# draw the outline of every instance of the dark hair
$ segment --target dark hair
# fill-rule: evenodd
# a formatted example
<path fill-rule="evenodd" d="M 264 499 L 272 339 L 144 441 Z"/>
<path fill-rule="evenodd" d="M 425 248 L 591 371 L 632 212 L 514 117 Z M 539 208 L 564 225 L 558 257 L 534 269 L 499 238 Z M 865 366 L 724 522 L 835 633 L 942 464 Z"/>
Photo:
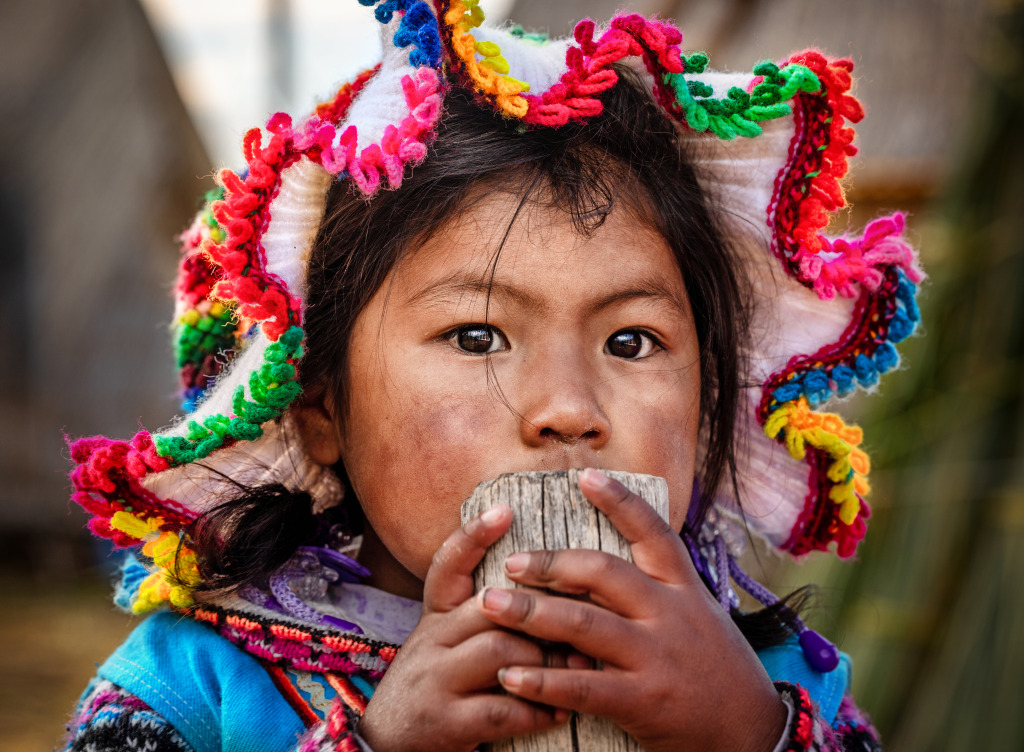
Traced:
<path fill-rule="evenodd" d="M 369 202 L 341 180 L 329 189 L 326 212 L 314 242 L 307 280 L 306 351 L 300 374 L 306 399 L 332 398 L 338 420 L 345 421 L 348 343 L 356 319 L 402 257 L 465 212 L 484 189 L 497 186 L 520 196 L 520 209 L 529 201 L 545 202 L 567 213 L 579 235 L 591 235 L 615 207 L 624 208 L 664 236 L 680 268 L 694 316 L 700 351 L 702 436 L 705 448 L 699 479 L 703 492 L 687 523 L 698 529 L 721 482 L 736 483 L 733 438 L 740 393 L 740 338 L 747 330 L 741 283 L 733 257 L 697 179 L 692 157 L 680 144 L 674 124 L 655 102 L 640 77 L 626 66 L 616 66 L 620 82 L 604 94 L 602 115 L 558 128 L 530 128 L 504 118 L 460 88 L 449 91 L 435 140 L 424 163 L 406 175 L 400 189 L 381 192 Z M 268 504 L 257 488 L 207 513 L 191 530 L 198 553 L 201 573 L 210 586 L 236 587 L 263 579 L 290 557 L 299 541 L 275 531 L 272 542 L 245 540 L 269 527 L 253 520 L 261 514 L 284 521 L 273 509 L 283 507 L 279 486 Z M 761 622 L 737 621 L 759 641 L 776 642 L 788 635 L 777 609 L 765 611 Z M 312 510 L 307 497 L 286 505 L 296 531 L 311 526 Z"/>
<path fill-rule="evenodd" d="M 700 479 L 707 499 L 732 469 L 732 437 L 739 396 L 739 333 L 746 330 L 735 264 L 698 183 L 690 158 L 681 148 L 672 123 L 631 68 L 617 67 L 620 82 L 603 96 L 604 113 L 587 121 L 556 128 L 529 129 L 475 103 L 467 92 L 456 89 L 447 94 L 445 111 L 428 158 L 407 177 L 399 190 L 383 192 L 368 202 L 338 181 L 328 193 L 327 212 L 313 247 L 309 273 L 305 325 L 308 352 L 301 367 L 304 388 L 319 398 L 327 389 L 337 402 L 339 420 L 344 420 L 347 345 L 354 322 L 401 257 L 464 212 L 479 188 L 495 186 L 519 194 L 521 202 L 541 200 L 567 213 L 581 236 L 592 233 L 615 206 L 623 206 L 664 236 L 679 265 L 695 319 L 700 351 L 702 387 L 699 404 L 706 434 L 706 452 Z"/>

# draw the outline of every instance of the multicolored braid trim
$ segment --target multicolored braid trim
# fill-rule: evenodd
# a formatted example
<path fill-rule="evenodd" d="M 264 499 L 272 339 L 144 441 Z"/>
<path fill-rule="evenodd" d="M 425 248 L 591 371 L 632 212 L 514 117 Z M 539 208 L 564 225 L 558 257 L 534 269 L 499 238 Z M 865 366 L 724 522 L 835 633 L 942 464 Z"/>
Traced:
<path fill-rule="evenodd" d="M 185 611 L 186 615 L 210 625 L 221 635 L 255 657 L 270 664 L 298 670 L 329 674 L 360 674 L 373 679 L 379 679 L 397 654 L 398 646 L 355 635 L 344 635 L 307 627 L 299 628 L 290 624 L 258 619 L 248 614 L 207 605 L 202 605 Z"/>
<path fill-rule="evenodd" d="M 640 57 L 655 76 L 668 72 L 683 73 L 678 44 L 682 41 L 682 34 L 672 25 L 633 14 L 614 17 L 599 39 L 594 39 L 595 23 L 587 18 L 576 25 L 573 35 L 579 46 L 569 46 L 566 55 L 566 70 L 555 84 L 542 94 L 528 94 L 529 84 L 513 77 L 498 45 L 490 41 L 478 42 L 469 31 L 483 24 L 484 16 L 476 0 L 453 0 L 444 15 L 450 41 L 452 63 L 466 86 L 490 101 L 500 112 L 534 125 L 557 126 L 600 114 L 603 109 L 599 95 L 616 84 L 618 77 L 610 65 L 626 57 Z"/>
<path fill-rule="evenodd" d="M 846 425 L 839 416 L 815 412 L 813 408 L 832 397 L 848 395 L 857 385 L 870 389 L 881 374 L 895 368 L 900 361 L 894 345 L 909 337 L 921 318 L 915 300 L 917 285 L 924 277 L 916 267 L 912 250 L 902 238 L 905 218 L 900 213 L 870 223 L 861 238 L 831 241 L 822 234 L 831 214 L 846 205 L 840 182 L 848 170 L 847 158 L 855 153 L 852 129 L 844 125 L 847 119 L 857 122 L 864 115 L 861 106 L 850 94 L 852 63 L 846 60 L 830 61 L 813 50 L 793 57 L 780 74 L 797 64 L 809 70 L 799 78 L 808 83 L 812 76 L 821 83 L 820 91 L 812 93 L 804 85 L 795 90 L 791 105 L 797 126 L 786 166 L 777 179 L 768 219 L 775 239 L 774 252 L 790 274 L 824 300 L 858 296 L 851 323 L 838 341 L 809 356 L 796 356 L 764 383 L 758 417 L 768 437 L 783 443 L 793 458 L 809 464 L 812 488 L 784 549 L 796 555 L 826 549 L 834 540 L 840 557 L 852 556 L 866 531 L 869 460 L 860 448 L 861 430 Z"/>
<path fill-rule="evenodd" d="M 867 455 L 858 447 L 862 439 L 860 429 L 846 425 L 839 416 L 812 410 L 831 397 L 848 395 L 856 386 L 871 388 L 882 374 L 899 366 L 899 357 L 895 345 L 912 334 L 921 318 L 915 299 L 920 274 L 912 264 L 909 248 L 897 238 L 904 225 L 901 214 L 871 223 L 860 242 L 837 241 L 829 247 L 843 249 L 836 262 L 863 265 L 865 259 L 876 259 L 860 272 L 860 293 L 851 322 L 839 341 L 811 355 L 793 357 L 784 369 L 772 375 L 764 384 L 758 414 L 768 437 L 783 442 L 793 459 L 806 460 L 812 471 L 812 489 L 788 541 L 781 547 L 795 555 L 825 549 L 835 540 L 839 557 L 851 557 L 864 534 L 870 510 L 863 498 L 869 491 L 867 476 L 870 466 Z"/>
<path fill-rule="evenodd" d="M 222 370 L 228 359 L 221 354 L 234 352 L 243 334 L 242 323 L 235 314 L 234 307 L 228 303 L 210 299 L 213 286 L 221 277 L 220 270 L 202 250 L 204 241 L 223 242 L 227 236 L 214 217 L 211 204 L 224 198 L 224 188 L 219 187 L 206 193 L 206 204 L 189 229 L 181 235 L 182 254 L 176 291 L 177 304 L 172 327 L 176 364 L 179 369 L 183 409 L 190 413 Z"/>
<path fill-rule="evenodd" d="M 808 69 L 822 85 L 818 92 L 800 92 L 793 100 L 793 112 L 796 123 L 796 134 L 792 140 L 787 165 L 777 179 L 773 198 L 768 211 L 775 244 L 773 250 L 794 277 L 815 290 L 824 299 L 832 299 L 836 285 L 848 289 L 848 281 L 860 281 L 853 266 L 846 271 L 850 276 L 843 282 L 842 271 L 835 267 L 836 276 L 817 281 L 824 269 L 825 258 L 818 254 L 823 250 L 828 254 L 827 241 L 820 233 L 828 223 L 830 214 L 844 207 L 846 202 L 840 181 L 848 172 L 848 158 L 857 152 L 853 144 L 854 132 L 845 122 L 859 122 L 865 114 L 860 104 L 850 93 L 853 63 L 849 60 L 829 60 L 817 51 L 811 50 L 794 56 L 782 67 L 800 65 Z"/>

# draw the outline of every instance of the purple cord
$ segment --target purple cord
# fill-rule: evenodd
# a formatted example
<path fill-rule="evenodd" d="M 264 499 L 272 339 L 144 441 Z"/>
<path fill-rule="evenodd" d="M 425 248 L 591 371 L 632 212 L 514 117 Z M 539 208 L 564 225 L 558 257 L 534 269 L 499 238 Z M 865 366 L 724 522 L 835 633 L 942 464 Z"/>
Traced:
<path fill-rule="evenodd" d="M 271 591 L 277 601 L 283 608 L 287 614 L 301 620 L 317 623 L 321 622 L 321 614 L 308 606 L 292 591 L 288 583 L 290 578 L 305 575 L 301 570 L 283 569 L 275 573 L 270 579 L 269 583 Z"/>
<path fill-rule="evenodd" d="M 748 574 L 744 572 L 737 561 L 730 559 L 729 566 L 730 572 L 733 579 L 741 588 L 753 597 L 765 607 L 770 607 L 777 603 L 779 599 L 772 592 L 752 578 Z M 797 623 L 802 627 L 803 623 L 796 617 Z"/>
<path fill-rule="evenodd" d="M 829 673 L 839 665 L 839 652 L 835 645 L 814 630 L 809 628 L 798 615 L 786 608 L 784 613 L 779 616 L 788 620 L 797 632 L 799 643 L 810 665 L 820 673 Z M 779 601 L 777 596 L 744 572 L 735 560 L 730 559 L 729 567 L 733 580 L 748 593 L 766 607 L 777 605 Z"/>
<path fill-rule="evenodd" d="M 681 536 L 689 552 L 692 561 L 697 571 L 707 583 L 713 582 L 708 562 L 701 551 L 699 545 L 687 528 L 684 528 Z"/>
<path fill-rule="evenodd" d="M 721 535 L 715 535 L 714 542 L 717 576 L 717 580 L 715 584 L 717 598 L 720 604 L 727 613 L 732 609 L 729 594 L 729 572 L 731 560 L 724 540 Z"/>

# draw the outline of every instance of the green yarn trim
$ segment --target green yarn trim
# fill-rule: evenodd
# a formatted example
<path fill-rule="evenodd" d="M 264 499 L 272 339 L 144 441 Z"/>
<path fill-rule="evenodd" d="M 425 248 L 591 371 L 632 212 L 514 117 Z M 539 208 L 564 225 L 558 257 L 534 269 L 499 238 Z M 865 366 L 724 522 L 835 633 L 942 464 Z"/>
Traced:
<path fill-rule="evenodd" d="M 510 35 L 514 37 L 531 41 L 540 44 L 548 43 L 549 39 L 547 34 L 543 32 L 527 32 L 520 24 L 516 24 L 507 30 Z"/>
<path fill-rule="evenodd" d="M 222 186 L 218 186 L 206 192 L 204 196 L 204 208 L 201 217 L 202 221 L 210 230 L 210 235 L 212 240 L 217 243 L 222 243 L 226 237 L 226 233 L 214 217 L 212 207 L 213 202 L 224 200 L 225 194 L 225 188 Z"/>
<path fill-rule="evenodd" d="M 296 379 L 297 371 L 294 362 L 302 357 L 303 329 L 294 325 L 266 348 L 262 365 L 249 375 L 249 392 L 252 400 L 246 399 L 245 386 L 239 385 L 233 393 L 232 407 L 236 416 L 228 417 L 220 414 L 209 416 L 201 422 L 188 420 L 186 435 L 172 437 L 154 436 L 157 453 L 177 465 L 187 464 L 204 458 L 223 445 L 228 439 L 241 440 L 254 440 L 262 436 L 264 424 L 281 416 L 290 404 L 303 390 Z"/>
<path fill-rule="evenodd" d="M 702 74 L 706 69 L 710 58 L 704 53 L 696 53 L 683 57 L 684 73 L 668 73 L 663 76 L 663 82 L 675 95 L 676 103 L 690 128 L 698 132 L 710 131 L 723 140 L 730 140 L 738 136 L 755 137 L 763 132 L 760 122 L 787 116 L 791 111 L 788 101 L 800 92 L 817 93 L 821 90 L 821 84 L 816 74 L 804 65 L 792 64 L 782 68 L 770 61 L 764 61 L 754 67 L 753 74 L 764 79 L 749 93 L 738 87 L 731 87 L 724 98 L 714 99 L 712 87 L 698 80 L 687 80 L 686 74 Z"/>
<path fill-rule="evenodd" d="M 221 303 L 219 316 L 210 311 L 202 314 L 195 310 L 187 312 L 177 324 L 174 347 L 177 367 L 181 368 L 190 363 L 201 364 L 208 355 L 233 348 L 235 344 L 235 334 L 237 323 L 234 318 L 234 307 Z"/>

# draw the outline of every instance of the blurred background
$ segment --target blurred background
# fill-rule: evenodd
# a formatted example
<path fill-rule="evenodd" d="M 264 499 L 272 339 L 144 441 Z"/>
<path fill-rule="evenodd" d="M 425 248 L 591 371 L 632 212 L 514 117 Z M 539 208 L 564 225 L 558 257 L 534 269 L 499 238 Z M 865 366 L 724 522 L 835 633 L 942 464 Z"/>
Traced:
<path fill-rule="evenodd" d="M 883 400 L 867 398 L 858 405 L 873 461 L 871 530 L 854 566 L 815 556 L 795 567 L 763 556 L 758 561 L 779 593 L 814 580 L 822 591 L 811 621 L 855 657 L 854 691 L 893 750 L 1024 750 L 1024 250 L 1024 4 L 1018 0 L 504 0 L 484 4 L 492 21 L 510 17 L 529 28 L 564 35 L 579 17 L 606 18 L 621 6 L 678 20 L 687 51 L 706 49 L 717 68 L 740 69 L 811 46 L 854 58 L 868 118 L 859 130 L 860 153 L 849 180 L 850 209 L 838 221 L 859 228 L 873 214 L 897 208 L 910 211 L 910 228 L 931 277 L 923 292 L 924 336 L 904 344 L 906 369 L 886 379 Z M 130 631 L 133 622 L 110 605 L 110 553 L 84 533 L 85 514 L 68 504 L 68 463 L 63 434 L 130 437 L 140 424 L 157 429 L 177 413 L 168 328 L 177 251 L 174 237 L 187 223 L 217 166 L 240 167 L 240 135 L 276 110 L 305 112 L 377 55 L 376 24 L 366 9 L 349 0 L 6 0 L 0 6 L 0 553 L 0 748 L 11 751 L 50 750 L 95 665 Z"/>

